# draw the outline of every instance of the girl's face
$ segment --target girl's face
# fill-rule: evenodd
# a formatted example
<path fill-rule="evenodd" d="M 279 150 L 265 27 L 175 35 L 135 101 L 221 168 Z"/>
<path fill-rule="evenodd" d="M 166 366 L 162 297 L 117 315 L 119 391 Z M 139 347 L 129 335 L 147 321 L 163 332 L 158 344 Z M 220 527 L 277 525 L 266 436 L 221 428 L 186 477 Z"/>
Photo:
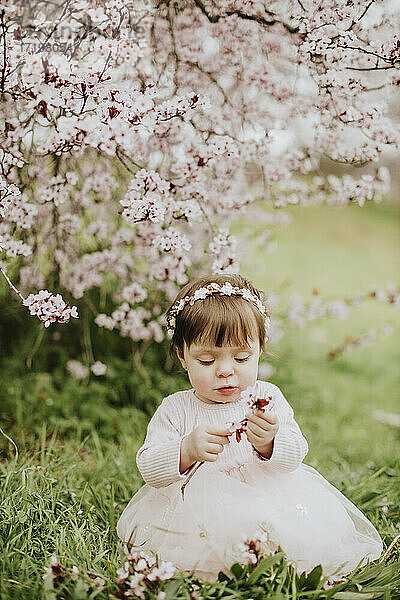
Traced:
<path fill-rule="evenodd" d="M 257 379 L 258 365 L 260 354 L 259 339 L 241 347 L 225 346 L 221 347 L 192 344 L 189 349 L 185 343 L 184 350 L 184 357 L 178 357 L 184 369 L 188 371 L 188 375 L 197 397 L 207 403 L 228 403 L 238 400 L 241 392 L 250 386 L 254 386 Z"/>

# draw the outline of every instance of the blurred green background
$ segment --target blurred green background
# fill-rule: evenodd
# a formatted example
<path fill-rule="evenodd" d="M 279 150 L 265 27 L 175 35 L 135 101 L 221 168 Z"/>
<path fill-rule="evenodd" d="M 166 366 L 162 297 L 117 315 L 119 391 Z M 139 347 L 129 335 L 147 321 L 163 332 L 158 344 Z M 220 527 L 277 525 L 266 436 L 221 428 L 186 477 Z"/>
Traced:
<path fill-rule="evenodd" d="M 320 466 L 329 473 L 363 465 L 372 460 L 380 465 L 400 455 L 399 430 L 377 422 L 371 414 L 377 409 L 400 413 L 400 327 L 399 306 L 372 299 L 365 300 L 360 308 L 350 307 L 346 320 L 334 318 L 311 322 L 303 329 L 283 323 L 285 334 L 271 350 L 280 357 L 267 359 L 276 370 L 271 380 L 280 386 L 296 410 L 296 415 L 310 444 L 310 450 L 305 462 Z M 353 204 L 344 209 L 335 207 L 292 208 L 293 222 L 280 232 L 276 251 L 266 255 L 252 241 L 257 235 L 257 225 L 242 223 L 238 229 L 254 228 L 243 263 L 243 272 L 266 292 L 279 290 L 280 302 L 276 309 L 278 316 L 287 308 L 291 294 L 301 294 L 307 302 L 312 291 L 317 290 L 322 301 L 350 298 L 368 292 L 374 284 L 385 289 L 389 284 L 398 288 L 400 271 L 400 209 L 398 203 L 369 204 L 361 208 Z M 371 344 L 351 350 L 332 359 L 328 358 L 329 351 L 342 345 L 347 335 L 356 338 L 373 329 L 379 331 L 382 322 L 393 326 L 393 335 L 381 337 Z"/>

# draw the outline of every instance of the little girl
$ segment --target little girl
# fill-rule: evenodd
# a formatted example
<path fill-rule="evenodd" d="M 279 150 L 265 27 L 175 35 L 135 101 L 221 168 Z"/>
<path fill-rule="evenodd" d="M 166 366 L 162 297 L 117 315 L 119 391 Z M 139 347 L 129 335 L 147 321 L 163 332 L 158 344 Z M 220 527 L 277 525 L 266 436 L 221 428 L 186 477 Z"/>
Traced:
<path fill-rule="evenodd" d="M 379 534 L 362 512 L 313 468 L 302 463 L 308 448 L 290 406 L 277 386 L 257 379 L 259 357 L 265 348 L 270 320 L 263 293 L 240 275 L 217 275 L 197 279 L 183 288 L 167 312 L 168 332 L 171 338 L 171 354 L 176 353 L 192 384 L 192 389 L 176 392 L 164 399 L 149 422 L 145 440 L 136 457 L 138 469 L 146 483 L 133 497 L 118 520 L 117 534 L 127 544 L 154 551 L 164 560 L 203 579 L 215 580 L 220 570 L 227 572 L 234 562 L 243 562 L 243 539 L 261 539 L 265 553 L 273 552 L 280 546 L 299 574 L 321 564 L 324 576 L 338 578 L 380 556 L 383 546 Z M 244 391 L 254 389 L 255 396 L 270 401 L 271 410 L 249 410 Z M 232 436 L 232 423 L 239 423 L 247 416 L 247 426 L 242 435 Z"/>

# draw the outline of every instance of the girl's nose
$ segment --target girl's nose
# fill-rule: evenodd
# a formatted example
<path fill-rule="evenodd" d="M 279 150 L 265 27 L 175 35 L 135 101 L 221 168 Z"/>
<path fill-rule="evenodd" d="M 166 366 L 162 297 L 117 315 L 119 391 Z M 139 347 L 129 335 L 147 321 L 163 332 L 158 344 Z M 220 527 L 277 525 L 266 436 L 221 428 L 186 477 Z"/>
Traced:
<path fill-rule="evenodd" d="M 231 374 L 233 373 L 233 368 L 232 364 L 229 365 L 227 364 L 223 365 L 221 365 L 217 370 L 217 376 L 222 377 L 226 377 Z"/>

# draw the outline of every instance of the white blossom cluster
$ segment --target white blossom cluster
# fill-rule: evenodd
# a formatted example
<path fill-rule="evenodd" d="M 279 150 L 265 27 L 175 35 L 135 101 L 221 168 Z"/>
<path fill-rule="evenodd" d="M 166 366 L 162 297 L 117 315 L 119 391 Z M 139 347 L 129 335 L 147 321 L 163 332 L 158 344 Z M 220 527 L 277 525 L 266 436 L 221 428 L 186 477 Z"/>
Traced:
<path fill-rule="evenodd" d="M 19 255 L 28 256 L 31 254 L 31 244 L 16 239 L 11 235 L 11 231 L 16 227 L 26 231 L 32 227 L 38 214 L 38 207 L 29 201 L 21 192 L 19 188 L 14 183 L 9 184 L 4 178 L 0 176 L 0 251 L 5 250 L 5 255 L 12 258 Z"/>
<path fill-rule="evenodd" d="M 135 341 L 153 338 L 160 342 L 164 339 L 163 327 L 164 323 L 164 317 L 153 314 L 147 309 L 140 306 L 132 308 L 128 302 L 124 302 L 109 316 L 103 313 L 98 314 L 95 319 L 95 323 L 99 326 L 111 330 L 115 328 L 119 330 L 122 337 L 129 337 Z"/>
<path fill-rule="evenodd" d="M 234 273 L 238 272 L 239 265 L 236 257 L 237 239 L 225 229 L 220 229 L 218 234 L 213 239 L 209 245 L 210 252 L 215 256 L 211 269 L 213 273 L 219 274 L 224 273 Z"/>
<path fill-rule="evenodd" d="M 299 205 L 306 206 L 325 203 L 330 206 L 345 206 L 351 203 L 356 203 L 362 207 L 367 200 L 372 200 L 376 203 L 380 202 L 384 195 L 388 193 L 390 184 L 390 175 L 387 167 L 381 167 L 373 174 L 363 174 L 358 180 L 348 174 L 341 177 L 330 175 L 326 177 L 314 176 L 311 182 L 295 181 L 280 182 L 274 195 L 274 207 L 283 209 L 289 205 Z"/>
<path fill-rule="evenodd" d="M 67 371 L 77 379 L 84 379 L 88 376 L 89 372 L 89 371 L 88 367 L 84 365 L 80 362 L 75 360 L 69 360 L 66 365 Z"/>
<path fill-rule="evenodd" d="M 15 185 L 13 183 L 9 184 L 1 175 L 0 177 L 0 217 L 4 218 L 6 213 L 7 208 L 12 204 L 14 198 L 20 195 L 21 193 L 20 189 Z"/>
<path fill-rule="evenodd" d="M 89 369 L 87 366 L 76 360 L 69 360 L 66 365 L 67 370 L 71 375 L 77 379 L 85 379 L 89 374 Z M 96 376 L 103 376 L 107 371 L 107 365 L 106 365 L 100 361 L 95 361 L 90 367 L 90 371 Z"/>
<path fill-rule="evenodd" d="M 176 568 L 169 562 L 162 561 L 159 563 L 151 552 L 145 551 L 136 551 L 127 554 L 123 567 L 117 569 L 117 577 L 116 582 L 126 597 L 134 597 L 145 598 L 146 591 L 153 583 L 170 579 L 176 574 Z"/>
<path fill-rule="evenodd" d="M 256 565 L 263 556 L 266 555 L 271 554 L 273 550 L 270 543 L 268 532 L 261 530 L 257 530 L 253 536 L 249 537 L 243 534 L 242 537 L 242 541 L 236 545 L 236 549 L 240 557 L 239 559 L 241 563 Z"/>
<path fill-rule="evenodd" d="M 156 223 L 163 221 L 166 210 L 166 202 L 169 196 L 169 184 L 161 179 L 158 173 L 141 169 L 132 180 L 128 191 L 121 203 L 124 208 L 122 215 L 126 218 L 128 222 L 134 223 L 146 220 Z"/>
<path fill-rule="evenodd" d="M 52 322 L 65 323 L 69 321 L 70 317 L 78 318 L 78 313 L 76 305 L 71 307 L 65 303 L 60 294 L 54 295 L 46 290 L 42 290 L 36 294 L 30 294 L 23 302 L 24 305 L 28 307 L 31 315 L 36 315 L 44 324 L 47 329 Z"/>
<path fill-rule="evenodd" d="M 153 240 L 153 244 L 156 248 L 160 248 L 164 252 L 171 252 L 177 256 L 183 257 L 186 252 L 190 251 L 192 246 L 187 236 L 179 232 L 171 227 L 166 230 L 164 234 L 156 236 Z"/>
<path fill-rule="evenodd" d="M 32 254 L 32 250 L 31 246 L 22 242 L 23 241 L 13 239 L 10 235 L 6 234 L 0 236 L 0 251 L 5 250 L 6 256 L 12 258 L 18 256 L 29 256 Z"/>
<path fill-rule="evenodd" d="M 136 282 L 133 283 L 125 287 L 118 293 L 114 295 L 114 300 L 120 300 L 128 302 L 132 305 L 136 303 L 139 303 L 143 301 L 147 298 L 147 292 L 145 288 Z"/>

